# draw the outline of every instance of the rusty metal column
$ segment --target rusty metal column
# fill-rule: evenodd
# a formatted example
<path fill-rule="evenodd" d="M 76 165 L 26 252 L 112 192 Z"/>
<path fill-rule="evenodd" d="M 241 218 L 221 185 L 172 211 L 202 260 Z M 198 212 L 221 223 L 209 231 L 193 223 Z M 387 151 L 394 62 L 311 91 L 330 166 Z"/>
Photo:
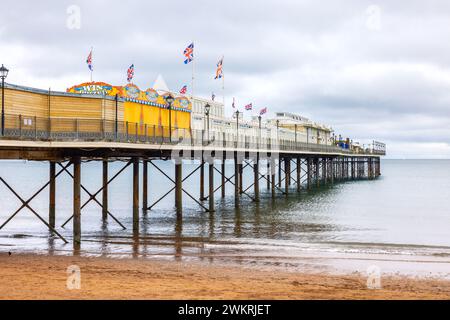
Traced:
<path fill-rule="evenodd" d="M 133 231 L 138 233 L 139 229 L 139 158 L 137 157 L 133 157 L 133 211 Z"/>
<path fill-rule="evenodd" d="M 50 180 L 49 189 L 49 225 L 53 228 L 55 228 L 55 206 L 56 200 L 55 202 L 56 184 L 56 164 L 54 161 L 50 161 L 49 176 Z"/>
<path fill-rule="evenodd" d="M 281 166 L 282 162 L 282 158 L 280 157 L 278 160 L 278 187 L 281 188 L 282 173 Z"/>
<path fill-rule="evenodd" d="M 102 188 L 103 186 L 102 193 L 102 218 L 103 220 L 107 220 L 108 214 L 108 163 L 107 159 L 103 159 L 102 164 L 102 179 Z"/>
<path fill-rule="evenodd" d="M 286 196 L 287 196 L 289 192 L 290 178 L 290 158 L 286 158 L 288 157 L 284 158 L 284 162 L 285 180 L 285 190 Z"/>
<path fill-rule="evenodd" d="M 235 178 L 234 187 L 235 191 L 234 193 L 235 203 L 235 207 L 239 207 L 239 169 L 237 152 L 234 152 L 234 180 Z"/>
<path fill-rule="evenodd" d="M 273 199 L 275 198 L 276 194 L 276 188 L 275 190 L 276 183 L 275 178 L 276 170 L 275 159 L 271 159 L 270 166 L 271 184 L 271 194 Z"/>
<path fill-rule="evenodd" d="M 334 184 L 334 158 L 330 158 L 330 174 L 331 184 Z"/>
<path fill-rule="evenodd" d="M 243 192 L 243 164 L 241 163 L 238 164 L 239 174 L 239 194 L 242 194 Z"/>
<path fill-rule="evenodd" d="M 316 158 L 315 161 L 315 172 L 316 186 L 319 187 L 320 187 L 320 162 L 319 158 Z"/>
<path fill-rule="evenodd" d="M 145 212 L 143 213 L 147 212 L 148 204 L 148 161 L 144 159 L 143 162 L 143 184 L 142 199 L 142 210 Z"/>
<path fill-rule="evenodd" d="M 204 168 L 205 166 L 204 155 L 202 151 L 201 155 L 200 176 L 200 201 L 201 201 L 205 200 L 204 191 Z"/>
<path fill-rule="evenodd" d="M 182 211 L 182 161 L 181 159 L 177 159 L 175 163 L 175 201 L 176 213 L 181 215 Z"/>
<path fill-rule="evenodd" d="M 73 240 L 75 246 L 80 244 L 81 240 L 81 180 L 81 159 L 78 155 L 72 158 L 73 166 L 73 224 Z"/>
<path fill-rule="evenodd" d="M 288 158 L 286 162 L 285 160 L 285 171 L 286 177 L 288 181 L 288 184 L 290 187 L 291 183 L 291 158 Z"/>
<path fill-rule="evenodd" d="M 297 183 L 297 192 L 300 192 L 301 190 L 301 158 L 299 157 L 297 157 L 296 164 Z"/>
<path fill-rule="evenodd" d="M 266 178 L 267 186 L 267 190 L 270 190 L 271 186 L 271 174 L 270 167 L 271 169 L 270 163 L 268 158 L 267 160 L 267 174 L 266 176 L 267 180 Z"/>
<path fill-rule="evenodd" d="M 255 201 L 258 202 L 259 202 L 260 198 L 259 187 L 259 152 L 257 152 L 256 157 L 253 168 L 254 170 L 254 193 Z"/>
<path fill-rule="evenodd" d="M 214 159 L 212 158 L 209 162 L 209 168 L 208 172 L 209 178 L 209 186 L 208 184 L 209 193 L 208 197 L 209 201 L 209 212 L 213 212 L 215 211 L 214 204 Z"/>
<path fill-rule="evenodd" d="M 311 163 L 311 159 L 309 157 L 306 159 L 307 163 L 307 189 L 310 190 L 311 188 L 311 169 L 312 165 Z"/>
<path fill-rule="evenodd" d="M 322 177 L 324 184 L 327 184 L 328 183 L 327 174 L 327 170 L 328 172 L 327 168 L 328 162 L 326 157 L 324 158 L 322 158 L 322 173 L 323 171 Z"/>
<path fill-rule="evenodd" d="M 351 173 L 351 179 L 353 180 L 355 178 L 354 171 L 354 157 L 351 157 L 350 161 Z"/>
<path fill-rule="evenodd" d="M 226 192 L 226 181 L 225 177 L 226 171 L 225 160 L 226 162 L 225 153 L 224 151 L 223 156 L 223 157 L 221 165 L 221 194 L 222 198 L 225 198 Z"/>

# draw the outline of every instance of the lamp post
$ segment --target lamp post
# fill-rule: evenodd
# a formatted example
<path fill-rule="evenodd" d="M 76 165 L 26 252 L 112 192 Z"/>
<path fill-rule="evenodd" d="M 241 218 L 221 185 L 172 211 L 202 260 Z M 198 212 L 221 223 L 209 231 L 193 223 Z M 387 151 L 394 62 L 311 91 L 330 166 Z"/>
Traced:
<path fill-rule="evenodd" d="M 279 140 L 279 119 L 276 120 L 277 135 L 277 140 Z M 278 142 L 279 144 L 279 141 Z"/>
<path fill-rule="evenodd" d="M 297 148 L 297 124 L 295 124 L 295 145 Z"/>
<path fill-rule="evenodd" d="M 239 112 L 240 114 L 239 110 L 236 110 L 235 115 L 236 113 L 236 147 L 238 147 L 238 136 L 239 120 Z"/>
<path fill-rule="evenodd" d="M 171 114 L 172 104 L 174 101 L 174 97 L 170 94 L 165 97 L 165 101 L 167 102 L 169 111 L 169 141 L 172 142 L 172 129 Z"/>
<path fill-rule="evenodd" d="M 210 128 L 209 120 L 210 110 L 211 106 L 207 103 L 204 108 L 205 108 L 205 113 L 207 124 L 207 141 L 209 144 L 210 138 L 209 130 Z"/>
<path fill-rule="evenodd" d="M 1 135 L 4 136 L 5 115 L 4 104 L 4 82 L 8 74 L 9 70 L 2 64 L 2 65 L 0 68 L 0 75 L 2 82 L 2 101 L 1 120 Z"/>

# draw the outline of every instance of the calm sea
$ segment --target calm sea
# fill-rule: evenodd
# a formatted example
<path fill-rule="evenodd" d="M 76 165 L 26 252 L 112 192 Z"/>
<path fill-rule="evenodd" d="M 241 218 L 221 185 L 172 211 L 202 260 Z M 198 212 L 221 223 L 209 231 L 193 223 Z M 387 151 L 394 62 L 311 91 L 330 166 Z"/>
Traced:
<path fill-rule="evenodd" d="M 101 208 L 93 201 L 82 211 L 82 246 L 78 254 L 91 256 L 132 257 L 143 259 L 165 259 L 185 261 L 202 261 L 208 263 L 237 264 L 247 267 L 272 268 L 276 267 L 294 271 L 331 272 L 339 273 L 364 272 L 371 266 L 376 266 L 386 273 L 450 278 L 450 160 L 383 160 L 382 165 L 382 176 L 374 181 L 349 181 L 307 192 L 295 193 L 295 184 L 288 198 L 280 194 L 273 202 L 264 180 L 261 180 L 262 200 L 257 205 L 244 195 L 239 210 L 235 210 L 232 185 L 227 185 L 227 197 L 220 199 L 220 192 L 216 192 L 216 213 L 203 212 L 197 204 L 184 194 L 184 212 L 182 218 L 177 217 L 173 209 L 174 197 L 172 193 L 141 218 L 140 238 L 132 237 L 131 198 L 132 183 L 130 167 L 110 185 L 110 210 L 128 229 L 124 230 L 110 218 L 106 224 L 101 221 Z M 0 231 L 0 252 L 33 252 L 41 254 L 74 254 L 73 247 L 52 236 L 32 212 L 25 208 Z M 48 164 L 43 162 L 1 161 L 0 175 L 26 200 L 48 180 Z M 71 177 L 64 173 L 57 179 L 57 230 L 71 241 L 72 225 L 61 228 L 61 224 L 71 215 L 72 187 Z M 153 202 L 171 188 L 171 182 L 154 168 L 149 166 L 149 203 Z M 0 183 L 0 223 L 4 222 L 22 204 L 15 195 Z M 82 184 L 94 193 L 101 185 L 101 163 L 89 162 L 82 165 Z M 43 217 L 48 220 L 48 188 L 29 203 Z M 184 183 L 184 188 L 198 198 L 199 192 L 199 175 L 194 175 Z M 160 161 L 155 163 L 173 177 L 172 163 Z M 110 177 L 119 170 L 125 163 L 117 162 L 110 165 Z M 196 165 L 184 165 L 184 175 L 188 174 Z M 252 172 L 247 171 L 245 185 L 250 185 Z M 232 174 L 233 168 L 227 165 L 228 177 Z M 84 192 L 82 201 L 89 197 Z M 216 184 L 221 178 L 216 175 Z"/>

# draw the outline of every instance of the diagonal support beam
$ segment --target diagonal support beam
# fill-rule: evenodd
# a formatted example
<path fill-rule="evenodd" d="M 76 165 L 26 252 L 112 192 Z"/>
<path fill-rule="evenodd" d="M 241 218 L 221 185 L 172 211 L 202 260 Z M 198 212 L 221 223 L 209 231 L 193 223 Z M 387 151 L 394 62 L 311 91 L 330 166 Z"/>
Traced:
<path fill-rule="evenodd" d="M 28 203 L 29 201 L 28 202 L 23 199 L 5 180 L 1 177 L 0 176 L 0 181 L 21 201 L 23 206 L 27 208 L 43 223 L 62 240 L 66 243 L 68 243 L 68 241 L 58 232 L 39 215 Z M 12 219 L 12 217 L 16 215 L 21 209 L 16 213 L 1 226 L 0 229 L 5 225 Z"/>
<path fill-rule="evenodd" d="M 81 184 L 81 188 L 89 195 L 90 199 L 89 201 L 92 200 L 96 203 L 102 208 L 103 208 L 102 204 L 97 200 L 95 196 L 91 193 Z M 107 209 L 107 214 L 118 224 L 125 230 L 127 228 L 108 210 Z M 72 173 L 65 168 L 62 169 L 73 179 L 74 177 Z M 64 227 L 72 218 L 73 220 L 73 215 L 61 226 Z M 60 163 L 59 165 L 62 167 L 62 166 Z M 101 191 L 103 188 L 102 186 Z"/>
<path fill-rule="evenodd" d="M 192 199 L 201 207 L 206 211 L 208 212 L 210 210 L 207 208 L 200 202 L 188 192 L 183 188 L 182 187 L 182 191 L 188 196 Z M 169 180 L 173 183 L 175 184 L 175 181 L 162 170 L 151 161 L 148 162 L 155 168 Z M 149 207 L 149 210 L 157 203 L 161 201 L 163 199 L 175 189 L 175 187 L 173 187 Z M 198 170 L 202 167 L 200 165 L 184 178 L 182 180 L 183 183 L 186 180 L 191 176 Z"/>

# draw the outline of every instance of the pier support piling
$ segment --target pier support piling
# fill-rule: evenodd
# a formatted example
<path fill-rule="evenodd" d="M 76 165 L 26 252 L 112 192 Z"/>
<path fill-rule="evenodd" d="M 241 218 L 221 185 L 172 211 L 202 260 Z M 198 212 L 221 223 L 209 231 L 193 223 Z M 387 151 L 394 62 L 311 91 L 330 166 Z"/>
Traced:
<path fill-rule="evenodd" d="M 108 214 L 108 163 L 107 159 L 103 159 L 102 164 L 102 184 L 103 188 L 102 193 L 102 218 L 103 220 L 107 220 Z"/>
<path fill-rule="evenodd" d="M 135 233 L 139 231 L 139 158 L 135 156 L 132 160 L 133 162 L 133 232 L 136 232 Z"/>
<path fill-rule="evenodd" d="M 238 164 L 239 174 L 239 194 L 242 194 L 243 192 L 243 164 L 241 163 Z"/>
<path fill-rule="evenodd" d="M 290 182 L 290 158 L 284 158 L 284 162 L 285 184 L 285 195 L 287 196 L 289 192 Z"/>
<path fill-rule="evenodd" d="M 226 173 L 226 166 L 225 162 L 226 160 L 225 155 L 224 153 L 223 159 L 221 165 L 221 197 L 224 198 L 225 198 L 226 194 L 226 185 L 225 187 L 226 181 L 225 177 Z"/>
<path fill-rule="evenodd" d="M 209 168 L 208 172 L 209 178 L 209 186 L 208 184 L 209 194 L 208 196 L 209 200 L 209 212 L 213 212 L 215 211 L 214 204 L 214 161 L 212 158 L 209 163 Z"/>
<path fill-rule="evenodd" d="M 201 156 L 200 173 L 200 201 L 204 201 L 205 200 L 204 189 L 204 170 L 205 164 L 203 151 Z"/>
<path fill-rule="evenodd" d="M 80 244 L 81 240 L 81 180 L 81 160 L 79 156 L 77 156 L 72 158 L 73 166 L 73 240 L 75 246 Z"/>
<path fill-rule="evenodd" d="M 182 214 L 182 185 L 182 165 L 181 160 L 177 160 L 175 164 L 175 201 L 176 213 L 178 214 Z"/>
<path fill-rule="evenodd" d="M 147 160 L 143 160 L 143 181 L 142 186 L 143 190 L 142 191 L 142 209 L 144 213 L 146 213 L 148 208 L 148 162 Z"/>
<path fill-rule="evenodd" d="M 310 190 L 311 188 L 312 171 L 311 173 L 312 166 L 312 163 L 311 158 L 308 157 L 306 160 L 307 164 L 307 189 Z"/>
<path fill-rule="evenodd" d="M 234 197 L 235 207 L 239 207 L 239 170 L 238 157 L 237 152 L 234 152 Z"/>
<path fill-rule="evenodd" d="M 55 216 L 56 212 L 55 208 L 56 198 L 56 166 L 55 162 L 51 161 L 50 162 L 49 166 L 50 164 L 49 181 L 49 225 L 53 228 L 55 228 Z"/>
<path fill-rule="evenodd" d="M 254 175 L 254 197 L 256 202 L 259 202 L 260 198 L 259 187 L 259 153 L 257 153 L 255 158 L 253 167 Z"/>
<path fill-rule="evenodd" d="M 270 162 L 270 170 L 271 180 L 271 193 L 272 199 L 274 199 L 276 194 L 275 192 L 276 192 L 275 188 L 276 184 L 275 178 L 276 172 L 276 164 L 275 159 L 271 159 Z"/>

